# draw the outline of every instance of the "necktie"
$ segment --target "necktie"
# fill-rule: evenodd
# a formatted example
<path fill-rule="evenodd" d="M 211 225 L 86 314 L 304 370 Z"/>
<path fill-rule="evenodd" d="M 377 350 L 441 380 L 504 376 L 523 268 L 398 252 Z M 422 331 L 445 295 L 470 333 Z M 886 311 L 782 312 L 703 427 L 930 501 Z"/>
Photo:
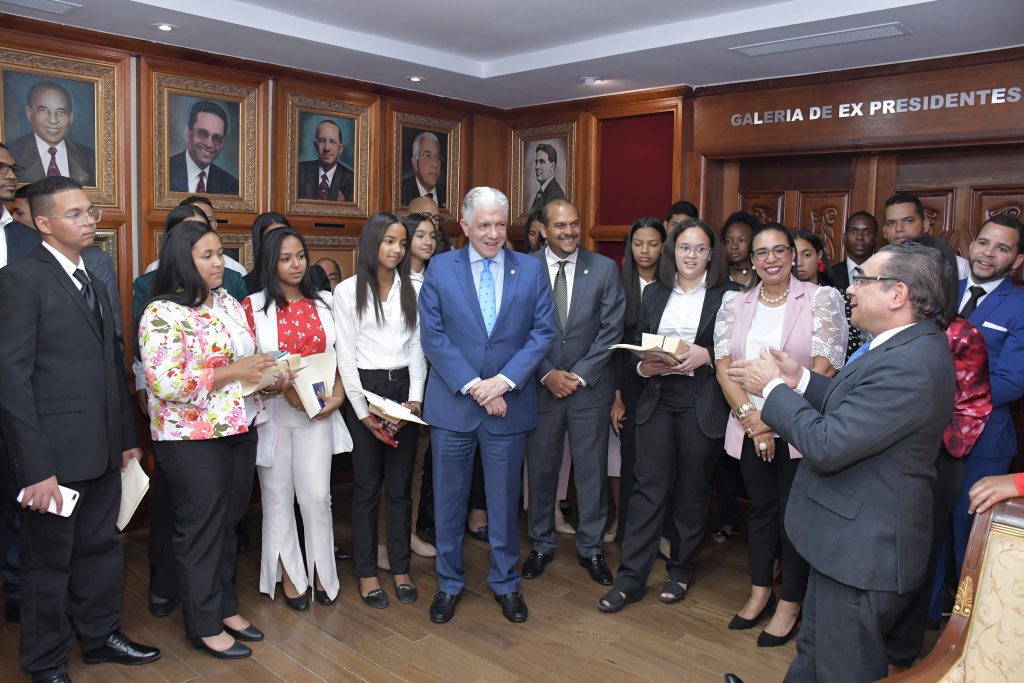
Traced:
<path fill-rule="evenodd" d="M 568 306 L 567 282 L 565 272 L 566 259 L 558 262 L 559 269 L 556 275 L 553 291 L 555 304 L 559 320 L 560 325 L 564 331 L 567 322 Z"/>
<path fill-rule="evenodd" d="M 102 317 L 99 302 L 91 283 L 85 271 L 81 269 L 77 269 L 74 274 L 75 279 L 82 285 L 81 293 L 87 305 L 92 311 L 98 324 L 102 329 Z"/>
<path fill-rule="evenodd" d="M 424 196 L 429 199 L 433 200 L 434 198 L 434 193 L 432 192 L 427 192 Z"/>
<path fill-rule="evenodd" d="M 198 177 L 198 182 L 196 188 L 196 193 L 206 193 L 206 186 L 205 182 L 206 172 L 201 170 Z"/>
<path fill-rule="evenodd" d="M 482 315 L 488 335 L 492 333 L 496 318 L 496 303 L 494 281 L 490 270 L 490 266 L 492 262 L 490 259 L 483 259 L 483 269 L 480 277 L 479 294 L 479 301 Z"/>
<path fill-rule="evenodd" d="M 976 285 L 970 287 L 970 297 L 960 312 L 960 316 L 966 319 L 974 312 L 977 307 L 979 301 L 986 293 L 985 289 L 980 286 Z"/>
<path fill-rule="evenodd" d="M 321 181 L 319 185 L 319 190 L 318 199 L 322 200 L 326 200 L 328 195 L 329 187 L 328 178 L 325 172 L 322 176 Z"/>
<path fill-rule="evenodd" d="M 850 356 L 845 365 L 849 365 L 867 352 L 871 346 L 870 342 L 862 345 Z"/>
<path fill-rule="evenodd" d="M 538 190 L 534 200 L 531 208 L 535 207 L 539 207 L 541 202 L 543 198 L 543 190 Z"/>
<path fill-rule="evenodd" d="M 58 176 L 62 175 L 56 161 L 57 149 L 51 146 L 47 149 L 50 156 L 50 160 L 48 165 L 47 172 L 48 177 Z"/>

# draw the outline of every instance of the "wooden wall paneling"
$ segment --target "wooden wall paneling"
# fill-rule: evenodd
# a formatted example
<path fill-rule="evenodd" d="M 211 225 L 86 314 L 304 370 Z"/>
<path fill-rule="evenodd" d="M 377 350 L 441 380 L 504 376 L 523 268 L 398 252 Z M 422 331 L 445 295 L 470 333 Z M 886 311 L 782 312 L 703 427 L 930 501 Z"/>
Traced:
<path fill-rule="evenodd" d="M 783 221 L 785 217 L 785 192 L 777 192 L 749 193 L 738 193 L 738 204 L 732 209 L 745 211 L 752 214 L 762 223 Z"/>
<path fill-rule="evenodd" d="M 954 210 L 955 188 L 950 187 L 942 188 L 896 187 L 892 193 L 901 192 L 908 192 L 917 196 L 921 201 L 924 208 L 925 218 L 925 231 L 932 235 L 951 242 L 954 235 Z M 884 222 L 884 209 L 880 222 Z"/>
<path fill-rule="evenodd" d="M 478 114 L 471 117 L 471 133 L 469 137 L 471 152 L 471 161 L 466 189 L 484 185 L 497 188 L 506 188 L 509 183 L 509 160 L 511 149 L 509 141 L 511 128 L 502 118 Z"/>
<path fill-rule="evenodd" d="M 704 204 L 701 189 L 701 180 L 704 164 L 702 156 L 694 153 L 693 97 L 683 97 L 682 102 L 682 110 L 680 123 L 681 149 L 681 183 L 678 198 L 685 199 L 696 205 L 702 217 L 706 217 L 708 209 Z"/>
<path fill-rule="evenodd" d="M 729 215 L 741 207 L 738 203 L 740 176 L 740 167 L 739 162 L 730 160 L 713 163 L 719 170 L 720 183 L 719 190 L 721 194 L 713 205 L 719 207 L 719 222 L 711 225 L 721 225 Z M 708 190 L 714 193 L 714 186 L 709 186 Z"/>
<path fill-rule="evenodd" d="M 814 191 L 797 193 L 798 217 L 793 227 L 811 232 L 819 237 L 822 241 L 827 262 L 832 263 L 840 259 L 842 253 L 843 235 L 846 220 L 850 212 L 850 190 L 838 190 L 830 192 Z"/>

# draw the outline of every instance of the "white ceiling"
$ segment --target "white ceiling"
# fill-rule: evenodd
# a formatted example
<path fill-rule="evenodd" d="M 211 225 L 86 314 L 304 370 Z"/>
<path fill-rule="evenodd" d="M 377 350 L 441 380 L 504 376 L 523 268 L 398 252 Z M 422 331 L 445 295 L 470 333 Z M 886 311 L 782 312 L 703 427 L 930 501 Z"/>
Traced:
<path fill-rule="evenodd" d="M 0 0 L 0 11 L 112 33 L 507 108 L 682 84 L 698 86 L 787 76 L 915 60 L 1024 45 L 1024 1 L 1015 0 L 504 0 L 75 0 L 83 6 L 64 18 L 17 6 L 18 0 Z M 730 51 L 733 47 L 889 23 L 898 21 L 909 35 L 748 58 Z M 181 27 L 172 33 L 159 33 L 150 25 L 164 21 Z M 585 75 L 607 79 L 593 88 L 580 83 Z M 413 74 L 425 78 L 420 84 L 407 81 Z"/>

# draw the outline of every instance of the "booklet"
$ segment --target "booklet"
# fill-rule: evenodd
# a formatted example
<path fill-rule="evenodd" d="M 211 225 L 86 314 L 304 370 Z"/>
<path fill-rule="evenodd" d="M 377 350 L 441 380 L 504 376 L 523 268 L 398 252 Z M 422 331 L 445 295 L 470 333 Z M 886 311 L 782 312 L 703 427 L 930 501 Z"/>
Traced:
<path fill-rule="evenodd" d="M 149 488 L 150 481 L 139 462 L 134 458 L 130 458 L 127 468 L 122 471 L 122 495 L 116 524 L 118 531 L 123 531 L 128 524 Z"/>
<path fill-rule="evenodd" d="M 271 351 L 266 353 L 278 360 L 278 365 L 265 372 L 258 383 L 241 381 L 243 396 L 248 396 L 277 382 L 283 372 L 290 370 L 294 372 L 298 371 L 302 365 L 302 357 L 298 354 L 291 354 L 281 351 Z"/>
<path fill-rule="evenodd" d="M 643 333 L 640 345 L 618 344 L 611 346 L 612 349 L 623 349 L 631 352 L 642 359 L 652 358 L 674 366 L 680 362 L 679 357 L 689 350 L 689 345 L 680 338 L 671 336 Z"/>
<path fill-rule="evenodd" d="M 381 434 L 394 446 L 398 446 L 393 437 L 397 432 L 398 423 L 404 421 L 426 425 L 428 424 L 403 405 L 392 400 L 380 396 L 363 388 L 362 392 L 368 404 L 369 412 L 378 418 Z"/>
<path fill-rule="evenodd" d="M 335 353 L 326 352 L 302 357 L 302 368 L 293 380 L 292 384 L 309 418 L 314 418 L 323 408 L 325 404 L 317 395 L 329 396 L 332 394 L 337 373 L 337 362 Z"/>

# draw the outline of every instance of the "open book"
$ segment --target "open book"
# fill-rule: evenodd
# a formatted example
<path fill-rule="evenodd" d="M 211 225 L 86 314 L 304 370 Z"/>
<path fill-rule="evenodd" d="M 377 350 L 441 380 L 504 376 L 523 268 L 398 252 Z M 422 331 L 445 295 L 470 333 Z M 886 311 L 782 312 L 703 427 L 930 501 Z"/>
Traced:
<path fill-rule="evenodd" d="M 300 369 L 303 359 L 299 354 L 290 354 L 280 351 L 271 351 L 267 354 L 278 359 L 278 365 L 264 373 L 264 374 L 258 383 L 246 382 L 241 382 L 242 388 L 243 396 L 248 396 L 277 382 L 283 372 L 290 370 L 294 372 Z"/>
<path fill-rule="evenodd" d="M 325 404 L 317 395 L 328 396 L 332 394 L 337 373 L 337 367 L 336 354 L 326 352 L 302 357 L 302 368 L 294 378 L 292 384 L 309 418 L 314 418 L 323 408 Z"/>
<path fill-rule="evenodd" d="M 362 393 L 367 401 L 369 412 L 378 418 L 381 433 L 393 446 L 397 446 L 394 436 L 397 432 L 399 422 L 413 422 L 424 425 L 428 424 L 403 405 L 392 400 L 380 396 L 363 388 Z"/>
<path fill-rule="evenodd" d="M 689 344 L 677 337 L 643 333 L 640 345 L 618 344 L 611 346 L 612 349 L 623 349 L 631 352 L 643 359 L 652 358 L 674 366 L 680 362 L 679 357 L 689 350 Z"/>

